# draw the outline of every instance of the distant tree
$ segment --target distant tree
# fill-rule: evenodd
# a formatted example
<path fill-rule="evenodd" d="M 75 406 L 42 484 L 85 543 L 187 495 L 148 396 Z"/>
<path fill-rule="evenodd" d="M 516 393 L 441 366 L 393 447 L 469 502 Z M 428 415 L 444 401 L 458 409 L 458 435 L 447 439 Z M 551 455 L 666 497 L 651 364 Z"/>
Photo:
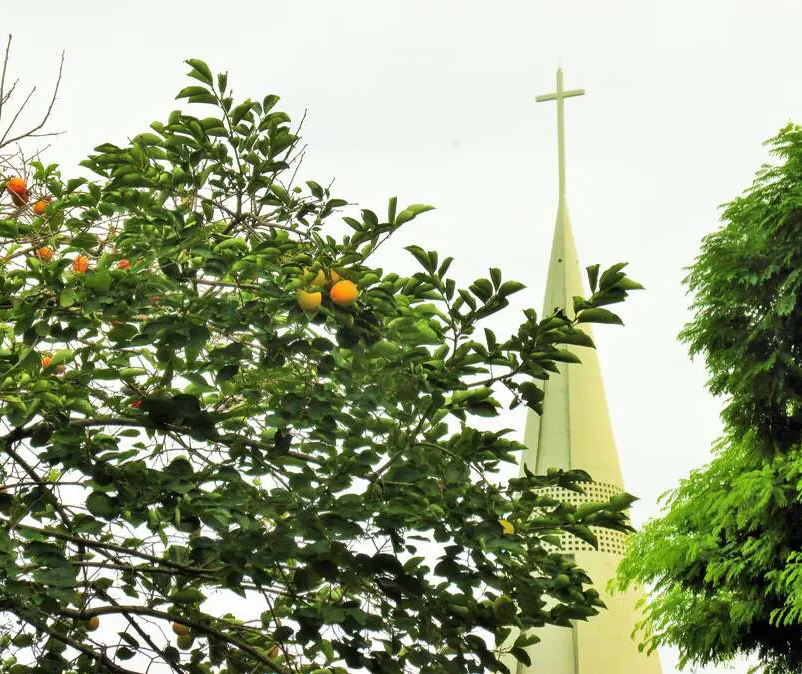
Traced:
<path fill-rule="evenodd" d="M 781 163 L 762 167 L 749 191 L 725 206 L 722 229 L 707 236 L 685 282 L 694 294 L 695 317 L 680 334 L 693 355 L 703 354 L 708 368 L 710 392 L 727 397 L 723 414 L 724 434 L 715 447 L 715 459 L 707 467 L 697 470 L 667 497 L 665 514 L 645 527 L 636 537 L 619 573 L 621 586 L 635 582 L 655 585 L 648 613 L 653 632 L 647 639 L 651 647 L 667 644 L 679 647 L 682 664 L 724 662 L 742 654 L 758 654 L 762 671 L 779 674 L 802 671 L 802 415 L 802 127 L 788 124 L 770 143 Z"/>
<path fill-rule="evenodd" d="M 0 440 L 0 608 L 8 624 L 0 638 L 1 672 L 208 672 L 416 671 L 429 672 L 504 671 L 492 642 L 502 644 L 514 626 L 526 631 L 510 648 L 523 661 L 535 628 L 591 617 L 601 604 L 584 571 L 547 547 L 548 536 L 566 531 L 595 542 L 589 525 L 628 530 L 622 501 L 578 512 L 535 491 L 551 484 L 577 489 L 589 477 L 581 471 L 528 475 L 501 485 L 494 475 L 522 446 L 475 422 L 498 414 L 497 390 L 539 411 L 543 391 L 536 383 L 575 358 L 563 344 L 593 345 L 576 323 L 618 321 L 603 305 L 619 302 L 636 286 L 617 265 L 600 275 L 591 268 L 592 297 L 577 301 L 576 319 L 559 312 L 539 320 L 531 309 L 513 335 L 501 339 L 481 324 L 508 305 L 508 297 L 524 287 L 494 269 L 465 289 L 447 275 L 452 259 L 409 245 L 422 270 L 407 278 L 369 266 L 373 255 L 397 230 L 431 207 L 417 204 L 398 210 L 392 198 L 385 218 L 365 209 L 359 218 L 343 216 L 351 234 L 335 239 L 329 221 L 346 204 L 313 180 L 297 186 L 298 139 L 274 96 L 234 103 L 225 74 L 214 77 L 205 62 L 188 60 L 195 83 L 177 97 L 207 107 L 207 118 L 176 111 L 123 146 L 104 143 L 84 164 L 100 178 L 61 180 L 57 166 L 33 162 L 29 182 L 8 180 L 0 231 L 0 408 L 6 432 Z"/>

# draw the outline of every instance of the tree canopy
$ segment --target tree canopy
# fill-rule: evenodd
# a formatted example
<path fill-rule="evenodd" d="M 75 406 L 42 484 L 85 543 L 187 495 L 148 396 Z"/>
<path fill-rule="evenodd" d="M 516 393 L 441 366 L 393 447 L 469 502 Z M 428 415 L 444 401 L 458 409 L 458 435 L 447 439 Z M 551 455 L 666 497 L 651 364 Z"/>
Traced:
<path fill-rule="evenodd" d="M 708 371 L 710 392 L 725 396 L 723 437 L 717 443 L 712 464 L 694 472 L 666 497 L 665 514 L 634 537 L 632 550 L 619 570 L 622 586 L 634 581 L 656 585 L 649 611 L 653 632 L 649 638 L 650 647 L 668 643 L 679 647 L 683 663 L 725 662 L 740 654 L 758 654 L 762 670 L 776 674 L 798 672 L 802 666 L 802 507 L 802 455 L 800 446 L 802 379 L 800 355 L 802 340 L 802 128 L 789 124 L 768 142 L 780 162 L 761 168 L 751 188 L 723 208 L 723 228 L 705 237 L 700 254 L 685 281 L 694 295 L 694 317 L 681 334 L 693 354 L 703 354 Z"/>
<path fill-rule="evenodd" d="M 550 484 L 579 490 L 589 476 L 581 470 L 526 476 L 503 483 L 495 478 L 502 463 L 515 461 L 520 444 L 481 423 L 503 408 L 500 397 L 541 410 L 543 380 L 576 357 L 565 345 L 593 346 L 579 323 L 618 321 L 606 308 L 637 287 L 617 265 L 602 273 L 590 267 L 592 297 L 578 300 L 574 319 L 561 310 L 540 318 L 529 308 L 514 334 L 498 338 L 487 324 L 523 286 L 495 269 L 463 289 L 447 274 L 453 259 L 414 245 L 407 248 L 421 269 L 408 277 L 370 266 L 377 248 L 431 207 L 419 204 L 343 215 L 348 204 L 316 181 L 296 182 L 298 140 L 275 95 L 235 102 L 225 74 L 214 75 L 203 61 L 190 59 L 191 84 L 177 98 L 205 106 L 206 118 L 178 110 L 121 146 L 105 142 L 83 163 L 95 177 L 63 179 L 57 166 L 31 161 L 6 182 L 0 225 L 0 410 L 5 427 L 0 454 L 0 645 L 2 673 L 172 671 L 177 673 L 354 671 L 423 672 L 507 671 L 496 657 L 514 625 L 525 633 L 508 647 L 522 661 L 538 627 L 591 617 L 602 605 L 586 574 L 548 545 L 561 530 L 595 542 L 590 525 L 628 531 L 624 501 L 576 510 L 535 490 Z"/>

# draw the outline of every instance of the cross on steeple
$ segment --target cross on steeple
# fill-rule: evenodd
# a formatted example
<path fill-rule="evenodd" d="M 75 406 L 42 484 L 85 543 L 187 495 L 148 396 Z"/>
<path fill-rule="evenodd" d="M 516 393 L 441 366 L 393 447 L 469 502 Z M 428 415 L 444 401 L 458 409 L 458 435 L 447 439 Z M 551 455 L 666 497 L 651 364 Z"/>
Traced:
<path fill-rule="evenodd" d="M 556 92 L 535 97 L 537 102 L 541 102 L 557 100 L 558 124 L 558 145 L 559 167 L 559 197 L 561 204 L 565 199 L 565 155 L 564 132 L 564 98 L 582 95 L 585 93 L 584 89 L 566 90 L 563 89 L 563 74 L 560 67 L 557 72 L 557 88 Z"/>

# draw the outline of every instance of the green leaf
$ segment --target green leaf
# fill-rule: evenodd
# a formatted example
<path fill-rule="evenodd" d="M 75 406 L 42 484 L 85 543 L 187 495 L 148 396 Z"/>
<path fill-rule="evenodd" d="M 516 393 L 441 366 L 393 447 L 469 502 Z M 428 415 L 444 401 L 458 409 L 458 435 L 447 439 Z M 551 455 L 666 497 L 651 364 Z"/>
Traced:
<path fill-rule="evenodd" d="M 410 221 L 420 214 L 434 209 L 433 206 L 421 204 L 414 204 L 407 207 L 396 216 L 394 226 L 400 226 Z"/>
<path fill-rule="evenodd" d="M 195 85 L 186 87 L 180 91 L 176 97 L 176 99 L 185 98 L 189 98 L 195 96 L 202 96 L 210 94 L 209 90 L 204 87 Z"/>
<path fill-rule="evenodd" d="M 90 270 L 85 276 L 85 285 L 88 287 L 100 292 L 105 292 L 110 289 L 112 282 L 111 274 L 104 270 Z"/>
<path fill-rule="evenodd" d="M 519 392 L 524 400 L 531 403 L 539 402 L 543 400 L 544 396 L 544 392 L 542 388 L 533 382 L 523 382 L 518 386 Z"/>
<path fill-rule="evenodd" d="M 518 292 L 526 288 L 524 284 L 517 281 L 506 281 L 499 287 L 498 292 L 499 296 L 505 297 Z"/>
<path fill-rule="evenodd" d="M 51 367 L 63 362 L 68 362 L 72 357 L 73 353 L 71 349 L 60 349 L 53 354 L 51 363 Z"/>
<path fill-rule="evenodd" d="M 208 65 L 203 61 L 199 59 L 188 59 L 184 61 L 194 69 L 188 75 L 201 81 L 210 86 L 214 84 L 212 73 Z"/>
<path fill-rule="evenodd" d="M 623 325 L 623 321 L 615 314 L 608 310 L 600 307 L 596 307 L 583 310 L 576 318 L 576 323 L 583 323 L 588 322 L 606 324 L 614 324 Z"/>
<path fill-rule="evenodd" d="M 122 368 L 119 372 L 119 376 L 122 378 L 131 378 L 148 374 L 147 370 L 143 368 L 135 367 L 128 367 Z"/>
<path fill-rule="evenodd" d="M 206 598 L 204 594 L 195 588 L 186 588 L 171 594 L 169 598 L 173 603 L 185 605 L 192 604 L 198 604 L 205 600 Z"/>
<path fill-rule="evenodd" d="M 530 667 L 532 663 L 531 659 L 527 651 L 522 648 L 518 647 L 514 647 L 510 649 L 510 653 L 517 661 L 522 663 L 528 667 Z"/>
<path fill-rule="evenodd" d="M 98 237 L 90 232 L 84 231 L 74 236 L 70 242 L 70 247 L 77 250 L 88 250 L 97 246 L 99 242 Z"/>
<path fill-rule="evenodd" d="M 231 114 L 232 118 L 232 124 L 236 125 L 246 117 L 250 111 L 253 105 L 253 103 L 248 99 L 239 105 L 235 107 Z"/>
<path fill-rule="evenodd" d="M 411 245 L 404 248 L 409 251 L 424 268 L 425 269 L 430 272 L 434 272 L 434 268 L 431 264 L 430 259 L 426 251 L 415 245 Z"/>
<path fill-rule="evenodd" d="M 86 498 L 86 506 L 90 513 L 94 516 L 109 520 L 114 518 L 118 513 L 118 508 L 111 497 L 104 493 L 100 492 L 93 492 Z"/>
<path fill-rule="evenodd" d="M 596 264 L 586 267 L 591 293 L 597 292 L 596 291 L 600 265 Z"/>
<path fill-rule="evenodd" d="M 59 305 L 63 308 L 68 308 L 74 305 L 77 299 L 77 295 L 74 290 L 70 288 L 65 288 L 59 295 Z"/>

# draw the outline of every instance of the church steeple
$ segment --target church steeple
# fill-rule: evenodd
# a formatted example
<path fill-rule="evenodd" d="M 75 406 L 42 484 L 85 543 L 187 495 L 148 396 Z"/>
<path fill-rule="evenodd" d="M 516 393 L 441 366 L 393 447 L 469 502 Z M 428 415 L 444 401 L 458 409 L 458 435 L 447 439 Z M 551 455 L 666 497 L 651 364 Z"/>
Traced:
<path fill-rule="evenodd" d="M 557 488 L 548 488 L 549 495 L 574 504 L 591 501 L 605 501 L 623 490 L 623 481 L 607 405 L 597 351 L 588 347 L 566 346 L 582 360 L 581 364 L 560 364 L 560 372 L 544 382 L 543 413 L 539 416 L 530 410 L 527 417 L 521 471 L 526 464 L 534 473 L 543 474 L 550 467 L 586 470 L 594 481 L 584 487 L 585 495 Z M 598 550 L 569 534 L 561 536 L 560 551 L 574 558 L 577 565 L 588 573 L 607 607 L 587 622 L 577 621 L 570 629 L 550 626 L 537 631 L 541 642 L 527 649 L 532 661 L 531 668 L 507 659 L 507 666 L 517 674 L 661 674 L 657 654 L 648 656 L 639 651 L 630 635 L 641 617 L 636 605 L 641 594 L 635 587 L 625 594 L 609 595 L 605 589 L 625 551 L 625 534 L 595 528 L 599 543 Z M 572 315 L 572 297 L 579 295 L 586 296 L 569 217 L 566 194 L 564 119 L 564 98 L 585 94 L 583 89 L 564 91 L 562 70 L 557 70 L 557 92 L 537 97 L 537 102 L 556 100 L 558 118 L 559 199 L 542 316 L 551 315 L 556 308 L 564 308 Z M 591 332 L 585 323 L 580 328 Z"/>
<path fill-rule="evenodd" d="M 597 352 L 588 347 L 568 347 L 582 359 L 582 365 L 561 364 L 559 375 L 551 377 L 545 384 L 545 397 L 542 417 L 529 410 L 524 440 L 527 450 L 522 461 L 533 471 L 543 473 L 551 466 L 567 469 L 580 468 L 589 472 L 597 481 L 622 487 L 622 477 L 609 416 Z M 559 197 L 542 316 L 548 316 L 557 308 L 564 308 L 572 315 L 572 297 L 586 295 L 571 226 L 566 195 L 564 99 L 585 94 L 584 89 L 564 90 L 562 69 L 557 72 L 557 91 L 535 98 L 539 102 L 556 100 L 558 127 Z M 591 335 L 590 326 L 582 323 L 581 328 Z"/>

